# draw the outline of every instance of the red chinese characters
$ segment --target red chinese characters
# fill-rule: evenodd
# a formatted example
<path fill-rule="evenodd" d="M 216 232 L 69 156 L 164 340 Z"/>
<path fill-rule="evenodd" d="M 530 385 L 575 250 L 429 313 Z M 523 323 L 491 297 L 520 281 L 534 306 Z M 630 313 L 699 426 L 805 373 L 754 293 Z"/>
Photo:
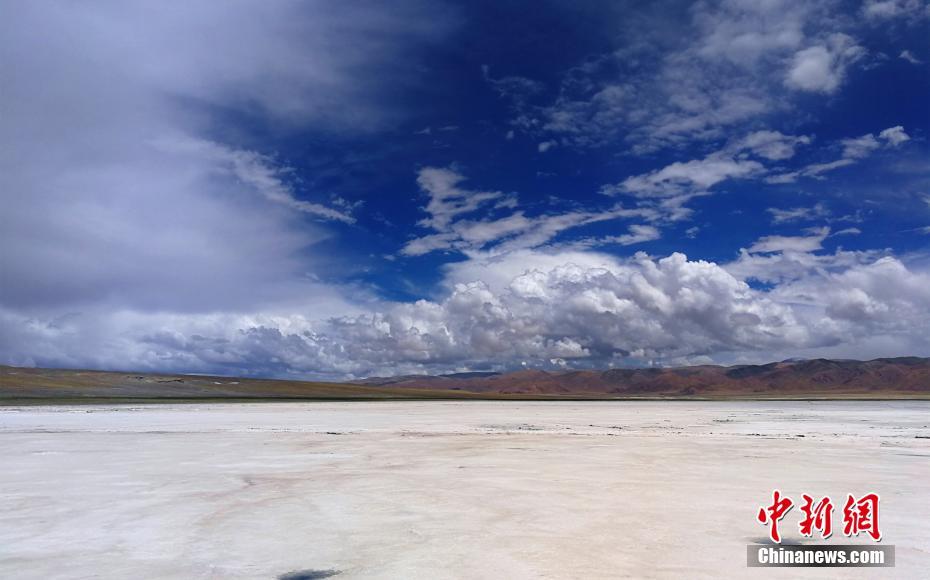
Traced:
<path fill-rule="evenodd" d="M 778 529 L 778 523 L 787 513 L 793 507 L 793 502 L 790 498 L 784 497 L 782 498 L 779 491 L 775 490 L 773 493 L 773 501 L 770 506 L 760 508 L 756 519 L 761 523 L 770 525 L 770 536 L 773 542 L 780 543 L 781 539 Z"/>
<path fill-rule="evenodd" d="M 861 532 L 867 532 L 875 541 L 879 541 L 882 536 L 879 526 L 879 496 L 874 493 L 869 493 L 857 500 L 850 494 L 843 509 L 844 526 L 843 533 L 847 536 L 857 536 Z"/>
<path fill-rule="evenodd" d="M 829 538 L 832 534 L 832 515 L 834 508 L 832 503 L 829 497 L 824 497 L 815 505 L 812 497 L 806 494 L 801 495 L 805 503 L 799 507 L 805 516 L 799 525 L 801 536 L 812 537 L 814 529 L 819 531 L 822 538 Z"/>
<path fill-rule="evenodd" d="M 874 541 L 881 541 L 882 535 L 879 525 L 879 496 L 874 493 L 869 493 L 857 499 L 851 494 L 847 494 L 847 500 L 843 508 L 843 534 L 848 537 L 857 536 L 861 533 L 867 533 Z M 822 539 L 829 538 L 833 532 L 833 518 L 834 506 L 829 496 L 824 496 L 815 502 L 813 496 L 802 494 L 803 502 L 799 507 L 804 516 L 799 523 L 800 536 L 810 538 L 817 531 Z M 795 505 L 792 499 L 781 494 L 779 490 L 774 490 L 772 503 L 759 509 L 757 519 L 760 523 L 770 526 L 770 539 L 777 544 L 781 542 L 778 524 Z"/>

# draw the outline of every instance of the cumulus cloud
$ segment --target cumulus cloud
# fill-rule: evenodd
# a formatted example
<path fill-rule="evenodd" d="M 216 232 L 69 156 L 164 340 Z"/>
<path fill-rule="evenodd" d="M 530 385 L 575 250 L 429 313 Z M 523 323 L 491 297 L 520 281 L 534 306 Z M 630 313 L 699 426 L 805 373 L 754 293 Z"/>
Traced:
<path fill-rule="evenodd" d="M 824 313 L 833 321 L 843 324 L 854 332 L 912 333 L 916 327 L 925 327 L 930 320 L 930 285 L 930 274 L 911 271 L 899 260 L 889 256 L 869 263 L 854 266 L 841 272 L 798 280 L 780 287 L 773 294 L 780 300 L 793 301 L 823 308 Z"/>
<path fill-rule="evenodd" d="M 466 262 L 447 271 L 448 293 L 439 299 L 381 305 L 375 312 L 316 320 L 303 316 L 171 316 L 107 311 L 89 327 L 66 317 L 54 320 L 26 319 L 2 311 L 3 324 L 12 330 L 3 346 L 9 360 L 66 360 L 75 365 L 197 370 L 222 369 L 261 374 L 346 377 L 395 372 L 439 372 L 460 368 L 511 368 L 521 360 L 537 366 L 559 357 L 575 367 L 607 366 L 625 361 L 668 361 L 691 357 L 768 359 L 773 352 L 788 350 L 796 354 L 825 347 L 855 352 L 857 342 L 885 334 L 907 345 L 911 352 L 927 352 L 927 337 L 920 331 L 930 320 L 930 274 L 910 268 L 895 258 L 852 253 L 816 254 L 821 236 L 813 243 L 778 243 L 778 253 L 745 254 L 768 262 L 754 265 L 756 272 L 785 270 L 771 290 L 754 289 L 744 281 L 746 260 L 723 266 L 674 254 L 658 260 L 641 253 L 626 260 L 590 252 L 542 253 L 527 250 Z M 479 272 L 485 280 L 462 282 Z M 781 265 L 778 260 L 794 260 L 793 264 Z"/>
<path fill-rule="evenodd" d="M 777 286 L 804 279 L 821 277 L 826 274 L 838 274 L 853 268 L 868 264 L 890 255 L 887 250 L 848 251 L 839 247 L 831 253 L 823 250 L 823 243 L 830 237 L 860 233 L 857 228 L 848 228 L 831 234 L 829 228 L 807 228 L 805 235 L 787 236 L 770 235 L 761 237 L 747 248 L 740 249 L 738 259 L 722 265 L 726 270 L 741 280 L 754 280 Z"/>
<path fill-rule="evenodd" d="M 678 254 L 657 261 L 641 255 L 628 262 L 614 262 L 610 268 L 587 268 L 567 263 L 551 269 L 527 271 L 513 279 L 505 289 L 494 291 L 485 283 L 458 284 L 448 298 L 439 303 L 423 302 L 404 306 L 382 317 L 364 317 L 343 321 L 343 328 L 360 335 L 374 331 L 377 340 L 391 342 L 418 362 L 449 361 L 465 362 L 552 358 L 608 360 L 616 355 L 643 357 L 669 356 L 720 348 L 733 348 L 756 341 L 769 342 L 775 334 L 805 343 L 809 338 L 805 329 L 795 325 L 790 311 L 769 303 L 714 264 L 690 261 Z"/>
<path fill-rule="evenodd" d="M 207 321 L 184 322 L 189 327 L 131 337 L 139 357 L 147 350 L 160 353 L 161 365 L 185 356 L 205 366 L 222 359 L 245 367 L 257 361 L 279 361 L 280 368 L 325 369 L 331 372 L 365 375 L 386 368 L 426 369 L 475 364 L 509 364 L 516 360 L 557 358 L 607 361 L 615 356 L 648 358 L 710 352 L 789 340 L 799 345 L 811 341 L 808 330 L 798 325 L 789 309 L 772 304 L 714 264 L 690 261 L 678 254 L 657 261 L 641 255 L 628 262 L 611 261 L 610 268 L 591 268 L 565 263 L 551 269 L 526 271 L 512 279 L 505 289 L 495 290 L 482 281 L 456 285 L 444 300 L 398 304 L 376 314 L 335 318 L 312 330 L 294 322 L 289 329 L 266 319 L 248 328 L 209 331 Z M 35 322 L 23 332 L 54 337 L 59 330 Z M 98 345 L 100 356 L 106 356 L 106 345 Z"/>

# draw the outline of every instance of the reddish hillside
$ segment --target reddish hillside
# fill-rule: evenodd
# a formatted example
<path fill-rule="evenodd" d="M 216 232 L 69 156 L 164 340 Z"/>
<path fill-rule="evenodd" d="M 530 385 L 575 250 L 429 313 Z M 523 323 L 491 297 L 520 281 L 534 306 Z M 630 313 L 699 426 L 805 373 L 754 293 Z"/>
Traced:
<path fill-rule="evenodd" d="M 817 359 L 731 367 L 699 366 L 662 369 L 615 369 L 604 371 L 557 371 L 526 370 L 504 374 L 477 372 L 438 376 L 405 376 L 367 379 L 350 383 L 326 383 L 221 377 L 51 369 L 30 369 L 0 366 L 0 404 L 35 401 L 207 400 L 268 399 L 338 400 L 393 399 L 516 399 L 684 397 L 787 398 L 819 397 L 930 398 L 930 359 L 912 357 L 863 361 Z"/>
<path fill-rule="evenodd" d="M 367 379 L 360 384 L 431 390 L 458 390 L 477 393 L 566 395 L 640 396 L 826 396 L 844 395 L 879 396 L 897 394 L 915 396 L 930 396 L 930 359 L 907 357 L 866 361 L 820 359 L 727 367 L 715 366 L 698 366 L 674 368 L 618 369 L 603 371 L 553 371 L 527 370 L 502 374 L 484 373 L 438 376 L 413 376 Z"/>

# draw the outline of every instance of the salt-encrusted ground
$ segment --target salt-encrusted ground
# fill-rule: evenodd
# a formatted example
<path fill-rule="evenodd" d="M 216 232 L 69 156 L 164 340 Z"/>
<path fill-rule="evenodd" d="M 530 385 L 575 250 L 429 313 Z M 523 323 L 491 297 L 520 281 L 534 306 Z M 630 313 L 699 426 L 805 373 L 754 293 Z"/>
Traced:
<path fill-rule="evenodd" d="M 90 578 L 273 578 L 299 570 L 311 578 L 339 571 L 337 578 L 513 578 L 924 577 L 930 568 L 930 402 L 374 402 L 76 407 L 0 407 L 0 577 L 21 579 Z M 746 569 L 746 545 L 768 536 L 754 515 L 776 487 L 791 497 L 829 495 L 840 505 L 846 493 L 880 492 L 884 543 L 897 545 L 896 569 Z M 781 523 L 786 541 L 797 541 L 798 508 Z M 837 530 L 831 542 L 849 543 Z"/>

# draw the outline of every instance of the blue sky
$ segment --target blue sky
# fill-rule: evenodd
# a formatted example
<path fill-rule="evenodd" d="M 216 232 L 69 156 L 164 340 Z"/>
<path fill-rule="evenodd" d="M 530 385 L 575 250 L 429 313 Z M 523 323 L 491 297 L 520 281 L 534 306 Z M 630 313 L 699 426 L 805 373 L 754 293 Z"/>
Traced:
<path fill-rule="evenodd" d="M 83 9 L 61 2 L 4 3 L 2 79 L 0 262 L 0 363 L 330 378 L 482 369 L 561 368 L 760 362 L 790 357 L 930 355 L 930 105 L 930 4 L 915 0 L 810 3 L 733 1 L 688 3 L 426 2 L 326 4 L 320 2 L 228 3 L 193 2 L 169 9 L 156 3 L 101 2 Z"/>

